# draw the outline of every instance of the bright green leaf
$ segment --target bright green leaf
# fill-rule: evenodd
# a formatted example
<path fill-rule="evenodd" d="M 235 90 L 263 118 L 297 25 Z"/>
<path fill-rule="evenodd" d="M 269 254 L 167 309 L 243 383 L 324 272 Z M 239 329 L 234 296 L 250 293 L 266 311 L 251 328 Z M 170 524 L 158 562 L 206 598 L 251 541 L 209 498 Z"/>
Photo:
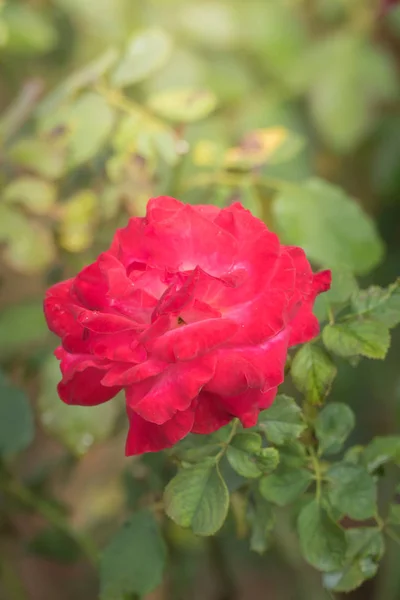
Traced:
<path fill-rule="evenodd" d="M 217 104 L 217 100 L 215 96 L 211 91 L 204 89 L 178 88 L 162 91 L 153 95 L 149 98 L 148 105 L 155 113 L 164 118 L 177 122 L 186 123 L 200 120 L 208 116 L 215 108 Z"/>
<path fill-rule="evenodd" d="M 390 525 L 400 526 L 400 504 L 391 504 L 389 507 L 389 513 L 387 519 L 387 523 Z"/>
<path fill-rule="evenodd" d="M 12 269 L 25 274 L 34 274 L 44 270 L 52 264 L 56 255 L 56 250 L 52 232 L 40 223 L 34 222 L 24 219 L 23 226 L 17 231 L 13 231 L 8 243 L 7 247 L 4 252 L 4 260 Z"/>
<path fill-rule="evenodd" d="M 317 404 L 321 403 L 330 390 L 332 384 L 337 372 L 335 365 L 329 356 L 324 350 L 313 344 L 306 344 L 296 353 L 291 366 L 291 375 L 295 385 L 306 397 L 307 401 L 313 404 Z"/>
<path fill-rule="evenodd" d="M 334 571 L 330 573 L 325 573 L 323 577 L 324 586 L 329 590 L 337 592 L 349 592 L 357 588 L 367 579 L 374 577 L 377 571 L 379 561 L 382 557 L 384 550 L 384 542 L 382 534 L 377 528 L 356 528 L 345 531 L 347 546 L 347 550 L 344 565 L 339 571 Z"/>
<path fill-rule="evenodd" d="M 267 448 L 263 448 L 255 454 L 255 461 L 258 467 L 262 472 L 264 474 L 270 473 L 276 469 L 279 463 L 280 459 L 278 450 L 274 448 L 269 447 Z"/>
<path fill-rule="evenodd" d="M 67 405 L 60 400 L 57 393 L 57 385 L 61 378 L 59 364 L 55 357 L 50 356 L 42 369 L 40 391 L 38 399 L 38 405 L 41 421 L 46 430 L 59 439 L 75 454 L 79 456 L 85 454 L 94 443 L 108 438 L 112 432 L 121 407 L 117 399 L 97 406 L 95 410 L 91 407 Z"/>
<path fill-rule="evenodd" d="M 352 296 L 352 304 L 354 312 L 361 316 L 369 317 L 382 323 L 390 328 L 395 326 L 400 323 L 400 279 L 386 288 L 381 288 L 377 286 L 372 286 L 365 290 L 360 291 Z"/>
<path fill-rule="evenodd" d="M 57 192 L 56 188 L 53 184 L 43 180 L 38 179 L 34 177 L 25 176 L 13 180 L 3 191 L 3 200 L 9 204 L 15 203 L 20 204 L 33 213 L 39 215 L 46 215 L 53 206 L 56 200 Z"/>
<path fill-rule="evenodd" d="M 158 524 L 153 515 L 149 511 L 143 510 L 133 514 L 129 520 L 119 529 L 103 552 L 100 564 L 100 600 L 119 600 L 123 597 L 137 594 L 141 596 L 147 595 L 161 583 L 166 561 L 166 547 L 160 532 Z"/>
<path fill-rule="evenodd" d="M 94 92 L 86 92 L 75 100 L 72 104 L 64 106 L 59 110 L 44 116 L 42 123 L 43 130 L 48 134 L 59 128 L 65 130 L 65 149 L 68 169 L 72 169 L 94 157 L 105 145 L 111 133 L 115 120 L 116 114 L 103 97 Z"/>
<path fill-rule="evenodd" d="M 324 571 L 328 571 L 339 569 L 343 566 L 345 559 L 347 545 L 344 531 L 332 520 L 324 508 L 315 500 L 314 500 L 302 508 L 298 518 L 298 534 L 303 555 L 310 564 L 319 570 Z"/>
<path fill-rule="evenodd" d="M 313 50 L 314 65 L 313 79 L 310 90 L 311 113 L 321 134 L 332 148 L 340 152 L 348 152 L 361 142 L 374 127 L 377 115 L 376 107 L 380 102 L 397 97 L 398 85 L 394 64 L 389 54 L 377 46 L 372 45 L 365 36 L 358 36 L 343 29 L 341 33 L 324 37 L 322 43 Z M 325 67 L 329 63 L 329 70 Z"/>
<path fill-rule="evenodd" d="M 255 478 L 260 477 L 262 473 L 256 464 L 255 459 L 253 455 L 245 451 L 240 449 L 233 446 L 229 446 L 226 455 L 229 462 L 231 466 L 237 473 L 243 477 L 248 478 Z"/>
<path fill-rule="evenodd" d="M 261 449 L 262 445 L 262 438 L 258 433 L 254 432 L 243 432 L 235 435 L 231 442 L 231 446 L 248 453 L 257 453 Z"/>
<path fill-rule="evenodd" d="M 362 457 L 362 461 L 366 466 L 370 472 L 373 472 L 381 466 L 389 462 L 393 462 L 400 466 L 400 436 L 379 436 L 372 440 L 365 449 Z"/>
<path fill-rule="evenodd" d="M 227 515 L 229 504 L 229 495 L 227 487 L 219 472 L 218 466 L 212 458 L 196 465 L 181 470 L 169 483 L 165 490 L 164 499 L 166 512 L 170 518 L 183 527 L 190 527 L 195 534 L 205 536 L 213 535 L 222 527 Z"/>
<path fill-rule="evenodd" d="M 0 455 L 14 454 L 23 450 L 30 445 L 34 436 L 34 429 L 33 412 L 26 396 L 24 392 L 8 383 L 6 379 L 0 371 Z"/>
<path fill-rule="evenodd" d="M 7 2 L 3 10 L 2 14 L 7 30 L 7 49 L 14 53 L 28 55 L 45 53 L 51 50 L 57 42 L 57 32 L 44 11 L 40 11 L 36 8 L 28 4 L 17 2 Z"/>
<path fill-rule="evenodd" d="M 340 267 L 344 264 L 356 274 L 366 274 L 381 261 L 383 254 L 383 245 L 373 221 L 362 209 L 359 204 L 346 195 L 343 190 L 319 179 L 312 179 L 299 186 L 288 187 L 276 196 L 272 206 L 276 224 L 283 240 L 288 243 L 302 247 L 310 259 L 320 264 Z"/>
<path fill-rule="evenodd" d="M 325 345 L 329 350 L 342 357 L 348 358 L 360 355 L 370 358 L 379 359 L 384 359 L 390 346 L 390 335 L 387 326 L 377 321 L 368 319 L 362 320 L 354 319 L 331 325 L 327 325 L 323 331 L 322 338 Z"/>
<path fill-rule="evenodd" d="M 305 428 L 305 424 L 301 416 L 301 410 L 293 399 L 284 395 L 278 395 L 270 408 L 260 413 L 258 422 L 259 428 L 265 430 L 269 441 L 274 444 L 281 445 L 288 441 L 299 437 Z"/>
<path fill-rule="evenodd" d="M 341 304 L 347 302 L 351 296 L 358 291 L 358 285 L 356 279 L 350 270 L 343 266 L 341 267 L 335 267 L 331 269 L 332 273 L 332 281 L 331 288 L 321 296 L 324 300 L 330 304 Z"/>
<path fill-rule="evenodd" d="M 311 472 L 301 468 L 290 468 L 286 465 L 282 465 L 273 473 L 262 478 L 260 482 L 260 492 L 265 499 L 280 506 L 285 506 L 293 502 L 307 490 L 313 478 Z"/>
<path fill-rule="evenodd" d="M 122 60 L 116 68 L 112 75 L 112 83 L 118 87 L 122 87 L 134 84 L 147 78 L 164 65 L 168 60 L 171 54 L 172 48 L 172 41 L 167 33 L 158 29 L 150 29 L 134 35 L 129 42 L 125 53 Z"/>
<path fill-rule="evenodd" d="M 329 481 L 329 499 L 332 506 L 345 515 L 357 520 L 363 520 L 375 516 L 377 509 L 377 492 L 376 485 L 372 477 L 364 467 L 352 464 L 348 463 L 339 463 L 330 468 L 326 475 Z"/>
<path fill-rule="evenodd" d="M 93 191 L 82 189 L 71 197 L 64 201 L 59 211 L 58 237 L 59 245 L 66 250 L 70 252 L 81 252 L 90 247 L 93 241 L 94 233 L 94 228 L 97 220 L 98 206 L 98 201 L 97 197 Z"/>
<path fill-rule="evenodd" d="M 109 48 L 102 55 L 73 73 L 69 76 L 38 105 L 38 113 L 40 117 L 46 116 L 56 109 L 67 99 L 71 97 L 80 90 L 88 86 L 92 85 L 108 71 L 118 58 L 118 54 L 117 50 L 113 48 Z"/>
<path fill-rule="evenodd" d="M 325 454 L 334 454 L 340 451 L 344 443 L 355 426 L 355 417 L 353 412 L 348 405 L 341 403 L 328 403 L 318 415 L 315 424 L 315 431 L 319 444 L 320 451 Z"/>
<path fill-rule="evenodd" d="M 278 466 L 279 460 L 279 452 L 274 448 L 261 448 L 261 437 L 255 433 L 242 433 L 235 436 L 227 450 L 226 456 L 232 468 L 240 475 L 247 478 L 256 478 L 260 476 L 264 473 L 270 473 Z"/>
<path fill-rule="evenodd" d="M 18 141 L 11 147 L 8 154 L 10 159 L 13 163 L 45 178 L 56 179 L 60 177 L 65 171 L 65 156 L 64 149 L 60 146 L 51 142 L 50 140 L 33 138 L 26 138 Z"/>

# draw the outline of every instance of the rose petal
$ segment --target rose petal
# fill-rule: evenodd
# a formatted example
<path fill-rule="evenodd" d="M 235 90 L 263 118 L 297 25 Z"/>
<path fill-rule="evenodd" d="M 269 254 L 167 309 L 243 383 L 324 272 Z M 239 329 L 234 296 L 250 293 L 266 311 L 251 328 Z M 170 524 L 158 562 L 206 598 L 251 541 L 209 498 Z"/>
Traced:
<path fill-rule="evenodd" d="M 201 356 L 210 351 L 227 342 L 234 336 L 238 329 L 238 325 L 231 320 L 223 319 L 209 319 L 188 325 L 179 327 L 166 333 L 162 336 L 156 339 L 148 346 L 152 353 L 161 360 L 170 362 L 179 361 L 189 361 Z"/>
<path fill-rule="evenodd" d="M 128 408 L 127 411 L 130 423 L 125 452 L 127 456 L 135 455 L 150 452 L 156 452 L 172 446 L 185 437 L 191 430 L 194 419 L 194 411 L 190 409 L 184 412 L 177 412 L 171 419 L 160 425 L 147 421 Z"/>
<path fill-rule="evenodd" d="M 126 390 L 127 405 L 147 420 L 157 424 L 162 424 L 169 420 L 176 412 L 188 409 L 192 402 L 197 396 L 204 385 L 212 378 L 214 371 L 214 360 L 210 357 L 206 357 L 194 362 L 172 364 L 160 374 L 129 386 Z"/>
<path fill-rule="evenodd" d="M 192 433 L 203 434 L 209 434 L 216 431 L 230 422 L 233 418 L 232 414 L 228 413 L 221 403 L 221 397 L 209 392 L 202 391 L 199 395 L 197 405 L 195 411 L 194 423 L 192 429 Z"/>

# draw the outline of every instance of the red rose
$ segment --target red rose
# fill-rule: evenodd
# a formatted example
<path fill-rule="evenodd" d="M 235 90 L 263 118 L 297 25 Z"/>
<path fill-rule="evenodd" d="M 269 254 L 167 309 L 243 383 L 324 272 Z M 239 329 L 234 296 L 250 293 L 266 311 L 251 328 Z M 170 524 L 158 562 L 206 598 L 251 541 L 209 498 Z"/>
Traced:
<path fill-rule="evenodd" d="M 173 445 L 189 433 L 211 433 L 238 416 L 245 428 L 255 425 L 260 410 L 270 406 L 282 381 L 288 347 L 310 340 L 319 332 L 319 325 L 311 310 L 316 296 L 330 287 L 330 271 L 313 274 L 304 252 L 300 248 L 281 245 L 276 235 L 238 203 L 222 210 L 212 206 L 189 206 L 167 196 L 149 200 L 146 218 L 131 218 L 126 228 L 117 231 L 110 249 L 75 277 L 50 288 L 45 298 L 45 313 L 49 328 L 63 340 L 55 355 L 61 360 L 62 380 L 58 387 L 60 398 L 68 404 L 94 405 L 107 401 L 124 388 L 130 427 L 126 447 L 126 455 L 160 450 Z"/>

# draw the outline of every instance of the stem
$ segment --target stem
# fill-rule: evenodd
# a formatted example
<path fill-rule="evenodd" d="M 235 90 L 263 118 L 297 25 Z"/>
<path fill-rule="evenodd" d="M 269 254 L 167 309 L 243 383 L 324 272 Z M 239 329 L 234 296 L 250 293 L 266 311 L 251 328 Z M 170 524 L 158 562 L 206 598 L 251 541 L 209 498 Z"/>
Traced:
<path fill-rule="evenodd" d="M 314 470 L 315 475 L 316 487 L 316 499 L 319 504 L 321 499 L 322 483 L 322 475 L 319 461 L 314 449 L 310 447 L 309 450 L 310 456 Z"/>
<path fill-rule="evenodd" d="M 374 516 L 375 519 L 378 526 L 380 530 L 383 530 L 385 526 L 385 522 L 384 521 L 377 512 Z"/>
<path fill-rule="evenodd" d="M 79 545 L 89 561 L 95 566 L 98 561 L 98 552 L 97 548 L 91 539 L 71 529 L 67 520 L 50 504 L 46 501 L 38 497 L 29 490 L 17 482 L 13 481 L 2 481 L 2 490 L 11 498 L 15 499 L 26 507 L 33 510 L 38 513 L 49 523 L 73 539 Z"/>
<path fill-rule="evenodd" d="M 229 445 L 236 433 L 237 429 L 239 425 L 239 420 L 240 419 L 236 418 L 232 421 L 232 425 L 230 433 L 228 438 L 226 442 L 224 442 L 221 451 L 217 454 L 216 458 L 216 462 L 218 462 L 223 457 L 226 452 Z"/>
<path fill-rule="evenodd" d="M 126 98 L 120 91 L 109 88 L 103 84 L 96 84 L 93 89 L 101 96 L 112 106 L 128 114 L 136 116 L 140 115 L 142 118 L 147 119 L 151 118 L 154 123 L 158 123 L 164 127 L 164 123 L 148 110 L 138 103 L 131 99 Z"/>

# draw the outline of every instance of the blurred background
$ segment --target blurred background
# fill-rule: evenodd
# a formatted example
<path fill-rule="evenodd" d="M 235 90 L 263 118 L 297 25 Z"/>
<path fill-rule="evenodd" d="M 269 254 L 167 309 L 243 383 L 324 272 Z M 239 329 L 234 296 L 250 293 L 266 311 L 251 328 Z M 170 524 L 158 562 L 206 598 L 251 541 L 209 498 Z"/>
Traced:
<path fill-rule="evenodd" d="M 115 230 L 131 216 L 143 215 L 148 197 L 171 194 L 185 201 L 227 205 L 237 199 L 274 229 L 280 229 L 273 200 L 283 181 L 298 185 L 315 175 L 343 188 L 351 202 L 359 203 L 374 221 L 386 249 L 382 260 L 370 259 L 370 268 L 348 269 L 351 288 L 354 271 L 362 285 L 391 283 L 399 274 L 400 252 L 400 7 L 383 14 L 377 0 L 0 0 L 0 366 L 0 402 L 9 397 L 21 413 L 0 416 L 10 429 L 7 462 L 15 476 L 45 501 L 47 510 L 29 510 L 30 498 L 0 498 L 0 600 L 91 600 L 98 597 L 96 575 L 71 542 L 47 530 L 42 513 L 50 509 L 63 514 L 77 531 L 89 532 L 101 546 L 131 508 L 157 494 L 171 474 L 161 455 L 137 460 L 124 459 L 125 424 L 123 398 L 93 409 L 65 407 L 57 398 L 58 366 L 51 354 L 57 341 L 47 332 L 42 313 L 42 296 L 49 285 L 74 274 L 106 248 Z M 167 522 L 164 526 L 171 554 L 166 581 L 150 598 L 165 600 L 208 598 L 218 600 L 323 600 L 328 598 L 315 574 L 302 562 L 285 519 L 270 550 L 261 557 L 249 552 L 247 540 L 236 540 L 232 518 L 217 546 L 196 539 Z M 365 443 L 374 435 L 398 432 L 400 420 L 399 333 L 385 362 L 362 362 L 356 367 L 341 365 L 331 398 L 350 403 L 359 419 L 352 443 Z M 350 598 L 395 600 L 400 597 L 399 552 L 390 548 L 379 576 Z M 351 224 L 333 193 L 328 215 L 320 222 L 327 231 L 343 220 L 357 239 L 357 219 Z M 330 264 L 329 234 L 325 242 L 317 221 L 304 246 L 318 243 L 316 264 Z M 25 440 L 13 439 L 12 424 L 16 419 L 26 422 Z"/>

